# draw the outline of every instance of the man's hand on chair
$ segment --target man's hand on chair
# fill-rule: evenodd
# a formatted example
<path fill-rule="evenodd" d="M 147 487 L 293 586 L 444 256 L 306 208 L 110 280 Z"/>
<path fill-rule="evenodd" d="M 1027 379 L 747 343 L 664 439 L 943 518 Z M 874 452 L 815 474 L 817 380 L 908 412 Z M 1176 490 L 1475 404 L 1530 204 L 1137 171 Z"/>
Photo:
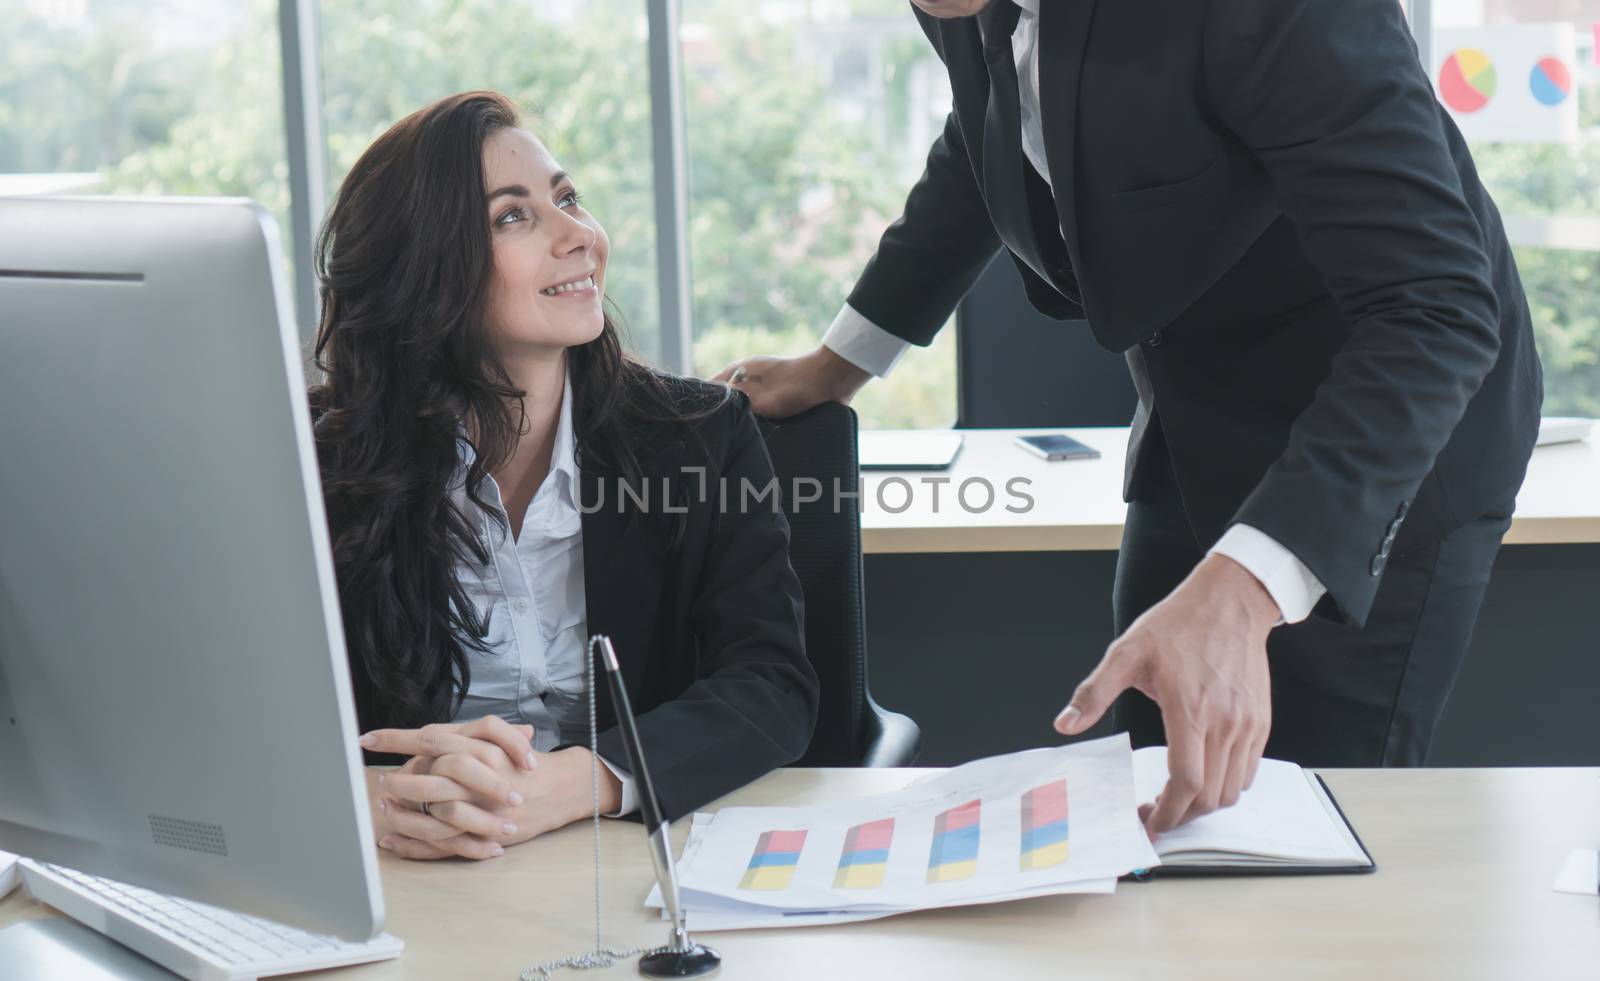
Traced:
<path fill-rule="evenodd" d="M 820 344 L 814 351 L 794 357 L 754 356 L 735 361 L 712 378 L 745 392 L 750 397 L 754 414 L 767 418 L 789 418 L 826 401 L 848 403 L 872 375 Z"/>

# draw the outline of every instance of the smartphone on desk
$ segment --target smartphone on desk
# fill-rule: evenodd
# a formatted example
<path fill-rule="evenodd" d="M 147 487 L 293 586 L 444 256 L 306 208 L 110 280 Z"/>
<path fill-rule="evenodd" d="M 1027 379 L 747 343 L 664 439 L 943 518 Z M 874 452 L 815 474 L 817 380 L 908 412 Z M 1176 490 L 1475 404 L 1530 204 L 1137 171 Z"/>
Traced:
<path fill-rule="evenodd" d="M 1101 456 L 1099 451 L 1065 434 L 1042 434 L 1016 437 L 1015 443 L 1028 451 L 1049 461 L 1077 459 L 1095 459 Z"/>

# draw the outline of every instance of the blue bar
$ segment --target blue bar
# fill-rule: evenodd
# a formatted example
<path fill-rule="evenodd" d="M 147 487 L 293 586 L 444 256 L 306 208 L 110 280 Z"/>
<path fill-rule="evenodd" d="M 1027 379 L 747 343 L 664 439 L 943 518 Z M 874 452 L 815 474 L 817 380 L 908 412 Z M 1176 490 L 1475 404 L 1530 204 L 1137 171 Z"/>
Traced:
<path fill-rule="evenodd" d="M 887 862 L 888 849 L 874 849 L 846 853 L 841 857 L 840 868 L 856 865 L 879 864 Z"/>
<path fill-rule="evenodd" d="M 1022 851 L 1026 851 L 1059 843 L 1068 839 L 1068 823 L 1064 821 L 1054 822 L 1024 831 L 1022 838 Z"/>
<path fill-rule="evenodd" d="M 773 866 L 792 866 L 797 864 L 799 854 L 798 850 L 790 852 L 770 852 L 754 855 L 749 864 L 748 868 L 752 869 L 760 867 Z"/>
<path fill-rule="evenodd" d="M 934 839 L 930 867 L 956 862 L 976 859 L 978 852 L 980 828 L 976 823 L 966 827 L 944 832 Z"/>

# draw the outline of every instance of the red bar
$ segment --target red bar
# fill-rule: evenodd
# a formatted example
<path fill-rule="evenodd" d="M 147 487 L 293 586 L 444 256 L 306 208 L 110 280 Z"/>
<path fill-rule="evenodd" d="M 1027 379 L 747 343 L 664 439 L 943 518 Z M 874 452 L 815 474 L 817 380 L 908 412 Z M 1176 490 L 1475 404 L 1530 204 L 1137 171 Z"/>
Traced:
<path fill-rule="evenodd" d="M 797 831 L 774 831 L 763 833 L 758 849 L 759 853 L 788 852 L 801 852 L 807 833 L 804 829 Z"/>

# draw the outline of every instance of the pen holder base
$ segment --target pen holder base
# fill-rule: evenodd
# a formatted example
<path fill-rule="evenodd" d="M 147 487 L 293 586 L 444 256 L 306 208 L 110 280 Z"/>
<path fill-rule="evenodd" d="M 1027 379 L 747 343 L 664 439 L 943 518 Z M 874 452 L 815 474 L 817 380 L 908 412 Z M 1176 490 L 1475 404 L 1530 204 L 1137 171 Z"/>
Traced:
<path fill-rule="evenodd" d="M 718 970 L 721 963 L 721 955 L 714 950 L 699 944 L 691 944 L 685 948 L 665 947 L 646 952 L 639 960 L 640 975 L 653 978 L 693 978 L 706 976 Z"/>

